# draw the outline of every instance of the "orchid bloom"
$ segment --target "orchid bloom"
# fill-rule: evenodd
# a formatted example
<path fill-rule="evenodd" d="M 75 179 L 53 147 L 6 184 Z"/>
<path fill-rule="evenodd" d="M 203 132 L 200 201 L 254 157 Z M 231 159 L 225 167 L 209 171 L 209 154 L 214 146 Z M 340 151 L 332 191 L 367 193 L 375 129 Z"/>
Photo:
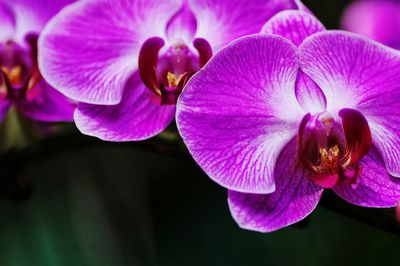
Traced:
<path fill-rule="evenodd" d="M 178 128 L 192 156 L 210 178 L 228 189 L 228 201 L 232 216 L 242 228 L 263 232 L 270 232 L 295 223 L 311 213 L 317 205 L 324 189 L 331 189 L 340 197 L 353 204 L 368 207 L 394 207 L 400 198 L 400 52 L 387 47 L 355 34 L 341 31 L 326 31 L 321 23 L 313 16 L 305 12 L 288 10 L 279 13 L 266 23 L 261 34 L 241 38 L 220 51 L 202 70 L 192 77 L 178 100 L 176 117 Z"/>
<path fill-rule="evenodd" d="M 342 28 L 356 33 L 362 34 L 366 36 L 396 49 L 400 49 L 400 1 L 396 0 L 358 0 L 351 3 L 344 12 L 341 22 Z"/>
<path fill-rule="evenodd" d="M 0 120 L 4 119 L 11 105 L 14 105 L 20 113 L 33 120 L 48 122 L 65 122 L 73 120 L 73 116 L 74 104 L 62 94 L 55 90 L 47 83 L 43 79 L 39 71 L 37 61 L 37 39 L 46 22 L 63 7 L 73 1 L 63 0 L 59 0 L 55 1 L 51 0 L 0 0 L 0 23 L 1 27 L 0 38 Z"/>
<path fill-rule="evenodd" d="M 77 127 L 82 133 L 110 141 L 120 141 L 143 140 L 156 135 L 165 129 L 174 118 L 176 100 L 188 79 L 207 62 L 210 57 L 222 47 L 238 37 L 258 32 L 266 20 L 282 10 L 304 8 L 300 2 L 293 0 L 162 0 L 83 0 L 69 6 L 60 12 L 47 26 L 39 40 L 39 66 L 46 80 L 65 95 L 79 102 L 74 116 Z"/>

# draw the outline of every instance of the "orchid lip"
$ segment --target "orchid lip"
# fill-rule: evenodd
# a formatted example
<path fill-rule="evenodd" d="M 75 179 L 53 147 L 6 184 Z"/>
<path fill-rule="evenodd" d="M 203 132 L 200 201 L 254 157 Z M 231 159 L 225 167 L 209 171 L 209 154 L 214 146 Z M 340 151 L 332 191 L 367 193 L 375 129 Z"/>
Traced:
<path fill-rule="evenodd" d="M 37 94 L 33 93 L 29 92 L 40 80 L 42 78 L 38 68 L 37 57 L 37 42 L 38 36 L 35 34 L 30 34 L 26 36 L 26 41 L 30 47 L 29 58 L 24 58 L 27 56 L 25 51 L 20 48 L 17 44 L 12 41 L 5 42 L 5 46 L 7 46 L 2 64 L 0 71 L 1 81 L 1 86 L 5 93 L 4 98 L 11 100 L 18 100 L 22 99 L 29 100 Z M 25 62 L 25 60 L 30 60 L 30 63 Z"/>
<path fill-rule="evenodd" d="M 208 42 L 208 41 L 202 38 L 196 38 L 193 42 L 194 47 L 196 48 L 199 54 L 199 58 L 200 68 L 204 66 L 209 60 L 212 56 L 212 50 L 211 46 Z"/>
<path fill-rule="evenodd" d="M 153 93 L 150 97 L 156 104 L 163 105 L 171 105 L 175 104 L 184 87 L 192 75 L 200 68 L 206 64 L 212 55 L 212 49 L 210 45 L 205 39 L 199 38 L 194 39 L 193 45 L 198 52 L 198 56 L 195 55 L 183 41 L 175 42 L 163 55 L 159 55 L 161 49 L 165 44 L 164 40 L 159 37 L 152 37 L 145 41 L 142 46 L 139 55 L 139 73 L 142 81 L 147 88 Z"/>
<path fill-rule="evenodd" d="M 149 90 L 153 91 L 157 95 L 161 96 L 161 92 L 159 88 L 160 84 L 159 84 L 157 75 L 156 71 L 156 67 L 158 62 L 158 54 L 160 50 L 164 45 L 165 43 L 163 39 L 158 37 L 152 37 L 145 41 L 142 46 L 139 55 L 139 59 L 138 63 L 140 76 L 142 81 Z"/>
<path fill-rule="evenodd" d="M 4 71 L 6 70 L 0 70 L 0 74 L 2 78 L 1 80 L 2 80 L 1 86 L 2 86 L 4 90 L 5 87 L 6 93 L 5 98 L 9 99 L 10 100 L 23 99 L 26 97 L 27 87 L 27 83 L 19 85 L 20 84 L 12 84 L 14 83 L 10 79 L 9 75 Z"/>
<path fill-rule="evenodd" d="M 326 188 L 330 188 L 342 183 L 352 183 L 356 181 L 359 175 L 360 171 L 358 162 L 367 154 L 372 145 L 372 139 L 370 130 L 367 121 L 361 113 L 352 109 L 341 109 L 339 115 L 342 119 L 342 134 L 338 133 L 333 116 L 327 112 L 323 112 L 313 116 L 307 114 L 301 121 L 298 133 L 298 151 L 299 159 L 305 168 L 314 173 L 310 175 L 310 179 L 319 185 Z"/>

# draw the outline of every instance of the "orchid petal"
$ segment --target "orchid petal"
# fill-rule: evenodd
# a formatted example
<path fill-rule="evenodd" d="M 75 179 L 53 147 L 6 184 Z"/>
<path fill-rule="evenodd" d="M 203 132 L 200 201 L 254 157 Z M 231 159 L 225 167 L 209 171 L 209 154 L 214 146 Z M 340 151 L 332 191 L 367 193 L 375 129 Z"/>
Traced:
<path fill-rule="evenodd" d="M 196 15 L 197 21 L 197 32 L 196 36 L 207 40 L 213 45 L 214 53 L 230 42 L 242 36 L 253 34 L 259 32 L 265 22 L 278 12 L 288 9 L 298 9 L 296 1 L 290 0 L 250 0 L 246 1 L 238 0 L 190 0 L 190 7 Z M 209 30 L 211 29 L 219 29 L 217 30 Z"/>
<path fill-rule="evenodd" d="M 190 43 L 195 35 L 197 28 L 197 23 L 196 18 L 189 6 L 187 0 L 183 0 L 182 6 L 177 13 L 172 16 L 168 23 L 166 27 L 166 35 L 170 42 L 173 42 L 177 39 L 181 39 L 186 43 Z"/>
<path fill-rule="evenodd" d="M 15 31 L 16 24 L 15 17 L 13 11 L 9 6 L 4 3 L 0 3 L 0 24 L 2 28 L 1 27 L 0 36 L 0 41 L 3 42 L 7 41 L 13 38 Z"/>
<path fill-rule="evenodd" d="M 377 1 L 373 0 L 374 1 L 355 1 L 350 4 L 343 14 L 341 24 L 343 29 L 355 32 L 366 36 L 391 47 L 399 49 L 400 47 L 400 22 L 399 18 L 400 10 L 400 3 L 392 0 L 381 0 Z"/>
<path fill-rule="evenodd" d="M 122 101 L 118 105 L 110 106 L 93 105 L 80 103 L 74 115 L 76 124 L 79 130 L 84 134 L 97 137 L 104 140 L 111 141 L 124 141 L 143 140 L 155 136 L 166 128 L 173 119 L 175 112 L 175 106 L 159 106 L 152 102 L 149 95 L 151 92 L 144 86 L 139 77 L 139 73 L 135 73 L 127 83 Z"/>
<path fill-rule="evenodd" d="M 309 8 L 303 4 L 301 0 L 294 0 L 295 3 L 298 9 L 307 13 L 312 14 L 313 14 Z"/>
<path fill-rule="evenodd" d="M 327 107 L 326 98 L 322 91 L 314 81 L 307 76 L 300 70 L 297 77 L 296 81 L 295 90 L 297 100 L 305 112 L 309 112 L 314 114 L 325 111 Z"/>
<path fill-rule="evenodd" d="M 27 92 L 28 94 L 32 93 L 36 94 L 31 99 L 27 100 L 25 99 L 16 101 L 16 105 L 19 111 L 28 117 L 34 120 L 46 122 L 73 122 L 73 115 L 76 104 L 54 89 L 50 86 L 42 79 L 34 88 Z"/>
<path fill-rule="evenodd" d="M 276 160 L 282 147 L 296 134 L 298 123 L 304 113 L 298 104 L 294 94 L 294 85 L 298 69 L 296 47 L 287 40 L 278 36 L 257 35 L 243 38 L 233 43 L 212 58 L 201 71 L 192 77 L 178 100 L 176 117 L 178 128 L 185 143 L 193 157 L 208 175 L 216 182 L 227 188 L 238 191 L 252 193 L 268 193 L 274 191 L 273 173 Z"/>
<path fill-rule="evenodd" d="M 264 195 L 260 194 L 249 194 L 232 191 L 228 192 L 228 202 L 232 216 L 241 228 L 262 232 L 271 232 L 300 221 L 310 214 L 316 207 L 322 194 L 323 189 L 311 182 L 308 178 L 309 171 L 304 168 L 297 160 L 297 151 L 295 141 L 291 141 L 282 152 L 278 161 L 275 171 L 276 191 L 271 194 Z"/>
<path fill-rule="evenodd" d="M 400 180 L 389 175 L 385 168 L 384 162 L 377 149 L 372 148 L 367 155 L 363 158 L 359 164 L 360 170 L 360 175 L 355 184 L 344 184 L 337 186 L 333 189 L 335 193 L 345 200 L 353 204 L 365 207 L 394 207 L 400 199 Z"/>
<path fill-rule="evenodd" d="M 279 35 L 286 38 L 290 40 L 297 46 L 301 44 L 305 38 L 317 32 L 323 31 L 326 29 L 321 22 L 314 16 L 308 13 L 302 11 L 294 10 L 286 10 L 277 14 L 268 21 L 262 28 L 261 33 L 272 34 Z"/>
<path fill-rule="evenodd" d="M 87 1 L 79 1 L 65 8 L 49 22 L 39 39 L 39 66 L 44 77 L 51 85 L 72 99 L 82 102 L 94 104 L 112 105 L 120 102 L 123 92 L 124 85 L 129 78 L 137 69 L 137 64 L 140 47 L 145 40 L 153 36 L 165 37 L 165 28 L 169 19 L 179 8 L 180 1 L 176 0 L 157 1 L 153 0 L 148 1 L 112 0 L 89 0 Z"/>
<path fill-rule="evenodd" d="M 291 41 L 297 46 L 301 44 L 305 38 L 317 32 L 324 31 L 325 28 L 321 22 L 313 15 L 304 11 L 294 10 L 286 10 L 281 12 L 280 12 L 271 18 L 262 28 L 261 33 L 270 34 L 275 34 L 283 37 Z M 326 100 L 324 95 L 320 88 L 306 75 L 300 71 L 296 82 L 296 96 L 299 103 L 306 112 L 316 113 L 326 110 Z"/>
<path fill-rule="evenodd" d="M 15 27 L 14 36 L 11 38 L 15 41 L 22 43 L 26 35 L 30 33 L 34 33 L 37 34 L 41 32 L 47 22 L 60 10 L 65 6 L 75 1 L 73 0 L 6 0 L 2 0 L 3 4 L 8 6 L 12 10 L 14 18 Z"/>
<path fill-rule="evenodd" d="M 317 83 L 324 93 L 327 99 L 327 110 L 336 113 L 343 108 L 352 108 L 360 111 L 368 121 L 372 134 L 373 143 L 381 153 L 387 169 L 391 175 L 400 176 L 400 115 L 398 111 L 400 107 L 400 52 L 386 47 L 355 34 L 338 31 L 318 33 L 306 39 L 300 47 L 300 62 L 302 70 Z"/>
<path fill-rule="evenodd" d="M 386 120 L 384 116 L 380 121 L 377 117 L 374 122 L 369 122 L 370 127 L 371 127 L 373 143 L 381 153 L 387 169 L 392 176 L 400 177 L 400 116 L 398 113 L 398 107 L 394 108 L 396 116 L 394 122 L 387 120 L 393 117 L 388 117 Z M 398 97 L 396 101 L 400 101 Z M 382 115 L 386 115 L 383 112 Z M 388 115 L 390 113 L 385 113 Z M 393 101 L 396 99 L 392 99 Z"/>

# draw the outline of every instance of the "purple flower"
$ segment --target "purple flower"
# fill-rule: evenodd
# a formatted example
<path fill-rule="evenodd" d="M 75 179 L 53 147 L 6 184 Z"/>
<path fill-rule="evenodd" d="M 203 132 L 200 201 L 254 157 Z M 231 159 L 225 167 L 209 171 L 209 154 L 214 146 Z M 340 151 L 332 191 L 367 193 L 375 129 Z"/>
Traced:
<path fill-rule="evenodd" d="M 281 10 L 303 8 L 302 4 L 294 0 L 165 0 L 161 1 L 151 0 L 88 0 L 78 2 L 64 9 L 49 23 L 39 41 L 40 52 L 39 65 L 47 81 L 64 94 L 80 102 L 74 115 L 76 124 L 82 133 L 111 141 L 123 141 L 147 139 L 159 133 L 167 127 L 174 117 L 176 100 L 189 77 L 205 64 L 212 54 L 231 41 L 241 36 L 258 32 L 267 19 Z"/>
<path fill-rule="evenodd" d="M 321 23 L 311 15 L 300 11 L 283 11 L 275 16 L 265 25 L 261 34 L 243 38 L 227 46 L 190 80 L 178 101 L 176 117 L 178 128 L 193 158 L 214 181 L 229 189 L 228 200 L 232 216 L 242 228 L 264 232 L 270 232 L 299 221 L 314 210 L 324 189 L 331 189 L 343 199 L 353 204 L 368 207 L 394 207 L 400 198 L 400 63 L 400 52 L 396 51 L 354 34 L 340 31 L 326 31 Z"/>
<path fill-rule="evenodd" d="M 0 120 L 4 119 L 11 105 L 15 105 L 19 112 L 31 119 L 41 121 L 51 122 L 72 121 L 73 117 L 74 104 L 62 94 L 55 90 L 47 83 L 43 79 L 39 71 L 37 61 L 37 42 L 38 36 L 47 21 L 64 6 L 73 1 L 63 0 L 2 0 L 0 3 L 0 24 L 2 29 L 0 33 Z"/>
<path fill-rule="evenodd" d="M 348 6 L 343 15 L 341 23 L 343 29 L 362 34 L 391 47 L 398 49 L 400 49 L 400 1 L 396 0 L 358 0 L 360 1 L 355 1 Z"/>

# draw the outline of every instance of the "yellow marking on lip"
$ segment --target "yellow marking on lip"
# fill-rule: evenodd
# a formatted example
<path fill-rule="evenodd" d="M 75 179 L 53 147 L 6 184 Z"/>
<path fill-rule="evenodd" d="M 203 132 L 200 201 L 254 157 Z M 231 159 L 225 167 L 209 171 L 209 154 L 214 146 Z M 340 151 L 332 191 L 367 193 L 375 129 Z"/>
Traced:
<path fill-rule="evenodd" d="M 1 69 L 7 76 L 11 84 L 16 85 L 18 85 L 22 83 L 22 78 L 21 80 L 22 74 L 22 67 L 19 65 L 12 67 L 11 69 L 3 66 Z"/>
<path fill-rule="evenodd" d="M 170 72 L 167 73 L 168 86 L 170 87 L 174 87 L 178 86 L 179 82 L 183 75 L 179 75 L 179 77 L 176 77 L 176 75 Z"/>
<path fill-rule="evenodd" d="M 328 150 L 324 148 L 320 148 L 319 152 L 320 158 L 320 163 L 319 167 L 318 167 L 321 172 L 327 172 L 334 171 L 338 166 L 338 160 L 340 152 L 340 148 L 336 145 L 334 146 L 329 148 Z"/>

